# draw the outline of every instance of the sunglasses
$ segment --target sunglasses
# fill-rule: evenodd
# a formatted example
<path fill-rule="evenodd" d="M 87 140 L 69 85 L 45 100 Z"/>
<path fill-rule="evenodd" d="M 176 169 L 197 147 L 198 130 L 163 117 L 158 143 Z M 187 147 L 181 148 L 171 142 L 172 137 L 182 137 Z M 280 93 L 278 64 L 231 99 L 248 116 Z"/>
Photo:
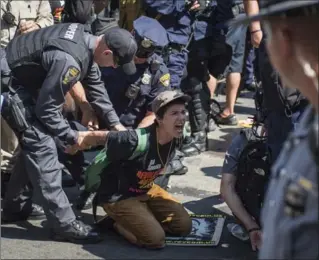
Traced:
<path fill-rule="evenodd" d="M 119 58 L 116 54 L 115 56 L 113 52 L 113 62 L 115 67 L 118 67 L 120 62 Z"/>
<path fill-rule="evenodd" d="M 147 49 L 142 47 L 138 48 L 137 52 L 136 52 L 135 56 L 139 58 L 147 58 L 151 57 L 154 53 L 155 51 L 155 47 L 151 46 L 153 47 L 147 48 Z"/>

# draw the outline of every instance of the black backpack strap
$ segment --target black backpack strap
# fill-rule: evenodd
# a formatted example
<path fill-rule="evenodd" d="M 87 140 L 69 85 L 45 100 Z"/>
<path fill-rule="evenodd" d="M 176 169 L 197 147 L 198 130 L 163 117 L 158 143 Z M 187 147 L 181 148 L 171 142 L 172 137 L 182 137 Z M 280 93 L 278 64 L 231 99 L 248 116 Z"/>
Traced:
<path fill-rule="evenodd" d="M 97 216 L 96 212 L 97 214 L 98 200 L 98 194 L 96 193 L 93 199 L 92 204 L 92 211 L 93 215 L 94 223 L 97 223 Z"/>

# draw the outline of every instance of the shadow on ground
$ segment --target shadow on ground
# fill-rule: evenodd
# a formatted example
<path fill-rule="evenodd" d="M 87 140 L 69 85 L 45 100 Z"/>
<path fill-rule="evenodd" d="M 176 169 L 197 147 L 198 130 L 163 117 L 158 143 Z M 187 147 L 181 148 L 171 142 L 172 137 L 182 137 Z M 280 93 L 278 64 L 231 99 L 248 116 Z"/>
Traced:
<path fill-rule="evenodd" d="M 208 151 L 221 156 L 222 157 L 224 157 L 224 154 L 229 146 L 233 138 L 240 130 L 240 128 L 232 128 L 225 126 L 220 126 L 219 129 L 220 133 L 221 132 L 226 134 L 220 136 L 219 139 L 210 139 L 209 137 L 207 147 L 208 147 Z"/>
<path fill-rule="evenodd" d="M 210 167 L 204 167 L 200 169 L 205 175 L 206 176 L 212 177 L 217 179 L 221 179 L 222 177 L 221 173 L 222 167 L 218 166 L 214 166 Z"/>
<path fill-rule="evenodd" d="M 108 231 L 104 235 L 104 239 L 101 243 L 92 245 L 81 245 L 82 249 L 99 258 L 108 259 L 196 259 L 256 259 L 256 255 L 250 250 L 249 244 L 244 243 L 231 236 L 227 230 L 226 224 L 233 221 L 232 216 L 225 213 L 219 209 L 214 208 L 213 205 L 217 205 L 223 203 L 219 195 L 217 195 L 196 201 L 191 201 L 184 204 L 185 207 L 196 214 L 222 214 L 227 217 L 220 243 L 217 247 L 188 247 L 168 246 L 162 250 L 149 250 L 138 248 L 128 243 L 121 237 L 112 231 Z M 3 238 L 27 240 L 38 241 L 48 241 L 49 233 L 47 228 L 41 228 L 33 225 L 27 222 L 19 223 L 14 227 L 2 225 L 1 235 Z M 93 220 L 92 215 L 87 213 L 81 213 L 80 216 L 84 222 L 89 223 Z M 46 226 L 43 221 L 41 226 Z"/>

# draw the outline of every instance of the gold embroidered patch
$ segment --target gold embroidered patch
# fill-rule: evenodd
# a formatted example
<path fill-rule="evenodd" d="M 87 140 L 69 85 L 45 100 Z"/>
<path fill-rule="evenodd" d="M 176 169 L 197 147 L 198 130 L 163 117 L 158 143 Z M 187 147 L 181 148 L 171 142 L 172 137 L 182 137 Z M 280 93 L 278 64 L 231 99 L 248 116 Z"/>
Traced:
<path fill-rule="evenodd" d="M 71 83 L 75 84 L 80 73 L 80 72 L 76 67 L 72 66 L 70 66 L 67 71 L 63 76 L 62 84 L 67 85 Z"/>
<path fill-rule="evenodd" d="M 168 87 L 170 83 L 170 74 L 168 73 L 166 74 L 165 74 L 160 78 L 160 82 L 166 87 Z"/>

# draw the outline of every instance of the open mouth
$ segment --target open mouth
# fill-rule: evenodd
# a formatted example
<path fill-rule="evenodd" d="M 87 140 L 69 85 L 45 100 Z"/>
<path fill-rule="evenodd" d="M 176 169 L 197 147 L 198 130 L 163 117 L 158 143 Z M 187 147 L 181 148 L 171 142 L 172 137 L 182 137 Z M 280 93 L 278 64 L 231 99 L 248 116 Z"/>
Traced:
<path fill-rule="evenodd" d="M 178 133 L 182 133 L 183 132 L 184 124 L 177 124 L 175 125 L 175 129 Z"/>

